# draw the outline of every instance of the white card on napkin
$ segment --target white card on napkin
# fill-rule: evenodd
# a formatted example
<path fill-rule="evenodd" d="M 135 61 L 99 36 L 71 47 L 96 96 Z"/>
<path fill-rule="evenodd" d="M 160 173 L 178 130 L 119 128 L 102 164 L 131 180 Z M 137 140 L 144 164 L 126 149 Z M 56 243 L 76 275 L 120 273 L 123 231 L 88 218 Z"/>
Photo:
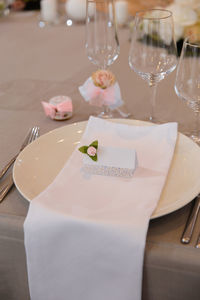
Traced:
<path fill-rule="evenodd" d="M 80 143 L 87 146 L 93 140 L 99 139 L 104 147 L 116 147 L 120 145 L 125 148 L 136 149 L 138 161 L 138 166 L 133 176 L 129 178 L 102 176 L 85 176 L 81 171 L 82 157 L 77 148 L 54 181 L 47 189 L 31 201 L 28 215 L 25 221 L 24 227 L 28 274 L 30 292 L 32 300 L 126 300 L 141 300 L 141 293 L 143 262 L 146 234 L 150 217 L 157 204 L 165 182 L 173 155 L 177 136 L 177 124 L 173 123 L 151 126 L 133 126 L 115 123 L 91 117 Z"/>
<path fill-rule="evenodd" d="M 83 170 L 87 173 L 101 175 L 106 176 L 129 177 L 133 176 L 134 172 L 136 168 L 137 161 L 136 156 L 136 151 L 133 149 L 114 147 L 103 147 L 100 145 L 98 149 L 98 159 L 97 161 L 93 161 L 88 155 L 84 155 L 83 160 Z"/>

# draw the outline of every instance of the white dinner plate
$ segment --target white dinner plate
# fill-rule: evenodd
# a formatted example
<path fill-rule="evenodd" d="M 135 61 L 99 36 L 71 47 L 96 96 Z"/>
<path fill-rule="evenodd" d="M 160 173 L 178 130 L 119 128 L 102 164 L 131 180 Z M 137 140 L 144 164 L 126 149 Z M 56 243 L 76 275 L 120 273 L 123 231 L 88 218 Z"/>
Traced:
<path fill-rule="evenodd" d="M 79 122 L 56 129 L 42 136 L 25 148 L 19 155 L 14 165 L 13 174 L 15 184 L 20 193 L 28 200 L 30 201 L 47 187 L 53 180 L 62 168 L 76 146 L 79 142 L 83 132 L 86 126 L 87 122 Z M 163 192 L 157 207 L 152 216 L 151 219 L 159 217 L 174 211 L 182 207 L 191 201 L 200 191 L 200 147 L 187 137 L 179 133 L 173 159 Z M 142 121 L 120 119 L 112 121 L 133 125 L 145 125 L 149 126 L 153 124 Z"/>

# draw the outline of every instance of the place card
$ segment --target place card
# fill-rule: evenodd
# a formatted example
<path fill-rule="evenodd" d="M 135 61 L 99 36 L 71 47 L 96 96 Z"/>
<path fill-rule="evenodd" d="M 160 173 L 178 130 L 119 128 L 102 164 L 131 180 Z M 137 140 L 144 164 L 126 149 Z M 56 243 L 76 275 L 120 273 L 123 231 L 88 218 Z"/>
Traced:
<path fill-rule="evenodd" d="M 108 176 L 127 177 L 132 177 L 137 166 L 137 158 L 136 151 L 133 149 L 124 148 L 104 147 L 99 147 L 98 150 L 98 159 L 97 161 L 93 161 L 88 155 L 84 155 L 83 158 L 83 170 L 88 173 L 92 174 Z"/>

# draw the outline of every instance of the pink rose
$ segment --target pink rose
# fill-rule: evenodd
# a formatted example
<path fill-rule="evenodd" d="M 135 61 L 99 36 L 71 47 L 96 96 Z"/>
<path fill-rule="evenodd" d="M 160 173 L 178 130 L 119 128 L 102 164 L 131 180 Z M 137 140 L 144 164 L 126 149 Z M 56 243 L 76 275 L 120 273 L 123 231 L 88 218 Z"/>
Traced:
<path fill-rule="evenodd" d="M 115 77 L 113 73 L 111 71 L 107 70 L 98 70 L 92 74 L 92 78 L 94 85 L 95 85 L 103 89 L 105 89 L 109 87 L 115 83 Z"/>
<path fill-rule="evenodd" d="M 91 146 L 89 148 L 88 146 L 87 153 L 88 155 L 93 157 L 94 156 L 95 156 L 97 151 L 95 147 Z"/>

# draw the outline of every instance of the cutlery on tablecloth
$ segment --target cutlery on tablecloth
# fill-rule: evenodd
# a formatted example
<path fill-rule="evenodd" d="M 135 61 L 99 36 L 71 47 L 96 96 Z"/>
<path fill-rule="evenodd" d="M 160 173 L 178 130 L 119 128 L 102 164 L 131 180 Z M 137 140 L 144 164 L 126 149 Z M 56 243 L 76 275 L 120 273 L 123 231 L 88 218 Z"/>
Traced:
<path fill-rule="evenodd" d="M 0 172 L 0 179 L 1 179 L 10 167 L 15 161 L 20 152 L 33 140 L 30 139 L 32 139 L 34 134 L 38 136 L 35 137 L 38 137 L 39 133 L 39 127 L 35 126 L 34 127 L 30 129 L 18 153 L 6 164 Z"/>
<path fill-rule="evenodd" d="M 12 173 L 10 173 L 5 179 L 2 184 L 1 186 L 0 193 L 0 201 L 1 203 L 11 188 L 14 184 Z M 25 146 L 29 144 L 36 139 L 39 135 L 39 127 L 33 127 L 30 132 L 25 141 L 27 142 L 22 144 L 24 150 Z M 14 160 L 12 161 L 14 162 L 17 156 L 16 156 Z M 22 146 L 21 149 L 22 151 Z"/>
<path fill-rule="evenodd" d="M 197 241 L 195 246 L 196 248 L 200 248 L 200 232 L 199 235 L 197 239 Z"/>
<path fill-rule="evenodd" d="M 190 242 L 194 228 L 196 222 L 200 207 L 200 194 L 196 197 L 195 203 L 190 215 L 182 236 L 181 241 L 182 243 L 187 244 Z"/>

